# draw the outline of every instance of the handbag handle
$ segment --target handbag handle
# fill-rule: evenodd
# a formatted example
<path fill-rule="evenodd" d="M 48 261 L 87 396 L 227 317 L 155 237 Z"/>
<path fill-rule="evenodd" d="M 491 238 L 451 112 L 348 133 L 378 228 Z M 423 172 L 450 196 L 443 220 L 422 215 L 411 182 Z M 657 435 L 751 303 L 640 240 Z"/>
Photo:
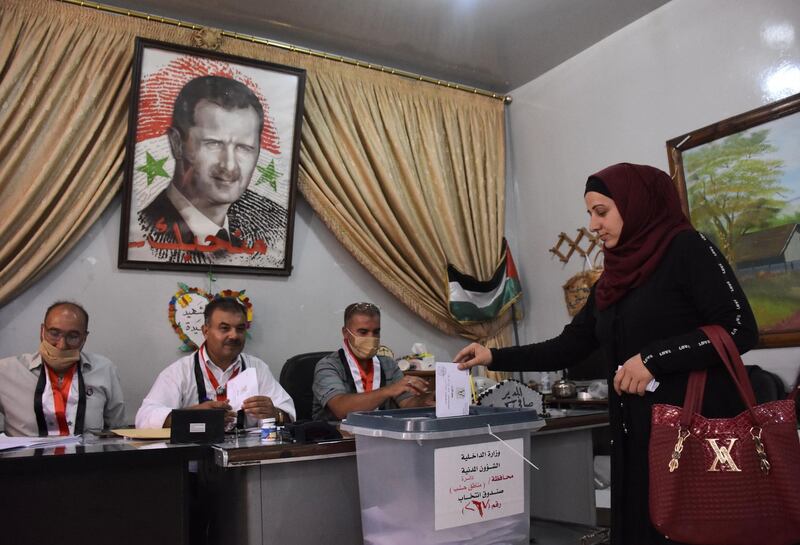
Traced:
<path fill-rule="evenodd" d="M 731 373 L 731 367 L 736 375 L 732 377 L 737 384 L 740 394 L 744 395 L 743 399 L 749 408 L 756 406 L 756 400 L 750 379 L 743 362 L 739 354 L 738 349 L 730 336 L 726 330 L 720 326 L 714 326 L 714 331 L 717 339 L 721 341 L 728 356 L 726 366 Z"/>
<path fill-rule="evenodd" d="M 753 389 L 743 363 L 734 342 L 725 329 L 718 325 L 700 327 L 712 344 L 729 373 L 739 393 L 742 400 L 748 408 L 754 423 L 757 423 L 754 407 L 756 403 Z M 688 428 L 693 414 L 701 412 L 705 384 L 708 372 L 704 369 L 690 372 L 684 404 L 684 408 L 681 415 L 681 428 Z"/>

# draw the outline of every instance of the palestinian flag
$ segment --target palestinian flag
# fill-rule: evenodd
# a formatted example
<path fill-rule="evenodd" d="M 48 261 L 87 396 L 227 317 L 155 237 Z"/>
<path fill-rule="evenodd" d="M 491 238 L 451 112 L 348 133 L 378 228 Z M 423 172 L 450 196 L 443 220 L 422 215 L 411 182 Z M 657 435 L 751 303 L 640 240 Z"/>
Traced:
<path fill-rule="evenodd" d="M 507 243 L 504 238 L 501 258 L 493 277 L 486 281 L 480 281 L 457 270 L 453 265 L 449 264 L 447 269 L 449 286 L 449 310 L 452 316 L 460 323 L 471 323 L 489 321 L 498 317 L 508 310 L 522 295 L 521 284 Z"/>

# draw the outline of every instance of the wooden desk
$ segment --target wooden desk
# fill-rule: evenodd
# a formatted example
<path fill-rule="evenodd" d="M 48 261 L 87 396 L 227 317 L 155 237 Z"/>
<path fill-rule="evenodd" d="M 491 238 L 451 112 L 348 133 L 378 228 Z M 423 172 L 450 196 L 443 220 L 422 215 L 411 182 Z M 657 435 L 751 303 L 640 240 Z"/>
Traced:
<path fill-rule="evenodd" d="M 570 398 L 557 398 L 551 395 L 547 395 L 544 399 L 544 405 L 558 408 L 595 409 L 604 408 L 608 406 L 608 399 L 599 399 L 581 400 L 576 397 Z"/>
<path fill-rule="evenodd" d="M 317 545 L 321 543 L 362 545 L 361 514 L 354 438 L 349 438 L 316 444 L 288 444 L 262 445 L 257 435 L 213 446 L 214 460 L 205 481 L 206 497 L 214 502 L 211 542 L 235 545 Z"/>
<path fill-rule="evenodd" d="M 430 385 L 430 389 L 435 392 L 436 381 L 435 370 L 407 370 L 409 371 L 404 371 L 404 375 L 413 376 L 419 377 L 427 380 Z"/>
<path fill-rule="evenodd" d="M 331 543 L 362 544 L 361 525 L 354 438 L 322 444 L 283 444 L 264 446 L 256 435 L 216 445 L 174 445 L 118 439 L 97 440 L 87 436 L 84 443 L 53 449 L 29 449 L 0 452 L 0 527 L 8 543 L 16 545 L 104 545 L 111 543 L 122 545 L 180 545 L 190 543 L 190 528 L 193 524 L 197 534 L 209 533 L 209 543 L 308 544 Z M 200 500 L 195 519 L 190 512 L 194 487 Z M 198 474 L 189 474 L 189 461 L 200 461 Z"/>
<path fill-rule="evenodd" d="M 596 522 L 596 513 L 594 479 L 594 465 L 592 429 L 608 425 L 608 412 L 603 410 L 572 409 L 566 410 L 551 409 L 552 418 L 546 418 L 546 425 L 531 436 L 531 459 L 541 470 L 531 472 L 532 517 L 595 526 Z"/>
<path fill-rule="evenodd" d="M 189 544 L 190 504 L 188 461 L 205 459 L 209 453 L 207 446 L 173 445 L 127 441 L 122 439 L 98 440 L 87 436 L 81 444 L 47 449 L 24 449 L 0 452 L 0 527 L 6 542 L 16 545 L 70 544 Z"/>

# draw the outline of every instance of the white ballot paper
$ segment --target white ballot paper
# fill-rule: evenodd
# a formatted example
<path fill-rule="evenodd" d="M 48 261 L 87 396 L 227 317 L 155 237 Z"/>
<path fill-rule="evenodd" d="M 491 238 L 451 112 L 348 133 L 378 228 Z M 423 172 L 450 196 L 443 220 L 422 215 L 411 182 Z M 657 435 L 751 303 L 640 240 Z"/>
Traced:
<path fill-rule="evenodd" d="M 469 414 L 469 401 L 471 392 L 469 382 L 469 372 L 465 370 L 459 370 L 456 363 L 448 362 L 436 362 L 436 417 L 460 416 Z"/>
<path fill-rule="evenodd" d="M 242 403 L 250 397 L 258 395 L 258 390 L 257 375 L 254 368 L 248 368 L 235 377 L 227 382 L 226 389 L 228 401 L 233 411 L 239 411 L 242 407 Z"/>

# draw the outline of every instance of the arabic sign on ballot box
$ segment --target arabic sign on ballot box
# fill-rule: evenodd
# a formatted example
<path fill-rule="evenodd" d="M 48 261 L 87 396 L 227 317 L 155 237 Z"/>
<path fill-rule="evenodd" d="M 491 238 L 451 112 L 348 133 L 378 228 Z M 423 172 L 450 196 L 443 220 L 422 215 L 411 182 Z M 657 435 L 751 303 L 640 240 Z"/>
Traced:
<path fill-rule="evenodd" d="M 526 492 L 530 485 L 530 469 L 511 448 L 528 457 L 530 450 L 530 432 L 544 425 L 536 411 L 489 407 L 470 406 L 468 415 L 436 418 L 434 408 L 419 408 L 350 413 L 341 427 L 355 435 L 362 528 L 365 545 L 393 545 L 400 543 L 451 545 L 467 543 L 471 545 L 525 545 L 529 542 L 530 524 L 530 500 Z"/>
<path fill-rule="evenodd" d="M 436 449 L 434 453 L 435 529 L 439 530 L 522 513 L 525 507 L 525 496 L 523 460 L 504 445 L 496 441 Z M 520 453 L 524 451 L 523 439 L 513 439 L 507 443 Z"/>

